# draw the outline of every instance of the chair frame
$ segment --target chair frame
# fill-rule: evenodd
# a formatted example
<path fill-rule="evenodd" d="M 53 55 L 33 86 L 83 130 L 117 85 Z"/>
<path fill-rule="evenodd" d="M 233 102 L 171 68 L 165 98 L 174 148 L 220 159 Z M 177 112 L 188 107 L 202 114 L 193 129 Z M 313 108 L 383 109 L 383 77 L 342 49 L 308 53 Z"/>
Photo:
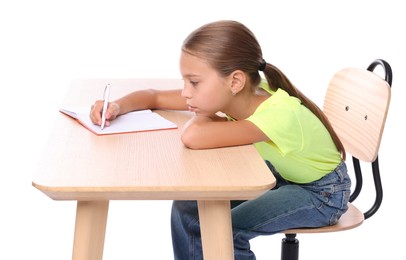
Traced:
<path fill-rule="evenodd" d="M 356 225 L 343 229 L 339 227 L 334 230 L 334 226 L 318 228 L 302 228 L 283 231 L 280 233 L 285 233 L 285 237 L 282 239 L 281 252 L 281 260 L 298 260 L 299 256 L 299 241 L 296 237 L 298 233 L 310 233 L 333 232 L 354 228 L 362 224 L 363 220 L 367 219 L 374 215 L 379 209 L 383 199 L 383 191 L 378 160 L 378 155 L 375 160 L 371 162 L 373 178 L 375 189 L 375 200 L 369 210 L 365 212 L 359 217 L 363 218 Z M 363 181 L 362 172 L 359 159 L 353 156 L 352 157 L 353 166 L 355 178 L 355 187 L 350 196 L 350 202 L 351 210 L 354 209 L 351 204 L 359 195 L 362 189 Z M 373 72 L 378 65 L 384 68 L 385 80 L 391 88 L 392 83 L 392 70 L 390 65 L 383 59 L 376 59 L 368 66 L 367 71 Z M 341 218 L 337 224 L 339 225 Z"/>

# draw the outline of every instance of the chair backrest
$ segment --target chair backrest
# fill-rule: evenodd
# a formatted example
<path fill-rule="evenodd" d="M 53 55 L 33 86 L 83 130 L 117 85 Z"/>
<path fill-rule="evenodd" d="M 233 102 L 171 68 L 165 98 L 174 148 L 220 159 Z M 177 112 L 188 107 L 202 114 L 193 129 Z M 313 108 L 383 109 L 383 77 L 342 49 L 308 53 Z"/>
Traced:
<path fill-rule="evenodd" d="M 362 161 L 369 162 L 373 162 L 377 157 L 391 97 L 390 86 L 388 82 L 369 70 L 351 68 L 340 71 L 334 75 L 327 90 L 323 110 L 343 144 L 347 152 Z"/>
<path fill-rule="evenodd" d="M 344 69 L 335 74 L 330 82 L 326 95 L 324 103 L 323 110 L 332 125 L 345 148 L 346 152 L 352 155 L 355 174 L 355 188 L 352 193 L 350 198 L 350 202 L 354 201 L 360 193 L 362 188 L 362 174 L 360 165 L 360 161 L 372 163 L 372 172 L 375 185 L 376 198 L 374 203 L 370 209 L 364 213 L 365 220 L 376 213 L 382 201 L 382 187 L 378 162 L 378 153 L 383 132 L 389 107 L 391 95 L 392 71 L 390 65 L 385 61 L 381 59 L 377 59 L 371 63 L 367 70 L 352 68 Z M 383 67 L 385 75 L 384 79 L 373 72 L 377 64 Z"/>

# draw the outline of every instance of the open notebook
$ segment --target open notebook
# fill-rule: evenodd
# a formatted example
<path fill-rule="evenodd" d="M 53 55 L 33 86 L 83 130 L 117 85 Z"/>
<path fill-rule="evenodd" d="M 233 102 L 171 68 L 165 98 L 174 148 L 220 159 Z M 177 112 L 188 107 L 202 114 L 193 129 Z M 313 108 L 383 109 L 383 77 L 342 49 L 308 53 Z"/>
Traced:
<path fill-rule="evenodd" d="M 102 131 L 100 126 L 93 124 L 89 117 L 90 107 L 74 107 L 70 108 L 65 108 L 58 110 L 62 113 L 76 120 L 86 128 L 92 132 L 97 135 L 104 135 L 125 133 L 147 131 L 159 130 L 168 129 L 176 129 L 177 125 L 156 113 L 149 110 L 143 110 L 131 112 L 120 116 L 113 120 L 109 126 L 106 126 Z"/>

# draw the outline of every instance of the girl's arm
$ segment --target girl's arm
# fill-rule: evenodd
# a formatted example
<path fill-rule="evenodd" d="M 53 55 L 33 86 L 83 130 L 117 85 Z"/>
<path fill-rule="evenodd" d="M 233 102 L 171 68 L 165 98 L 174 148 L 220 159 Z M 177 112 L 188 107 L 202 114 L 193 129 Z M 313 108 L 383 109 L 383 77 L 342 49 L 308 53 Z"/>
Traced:
<path fill-rule="evenodd" d="M 146 89 L 133 92 L 114 101 L 109 103 L 106 113 L 106 126 L 110 125 L 110 121 L 114 120 L 118 116 L 132 111 L 146 109 L 159 109 L 182 110 L 186 110 L 188 109 L 185 98 L 181 97 L 181 89 L 167 90 Z M 89 116 L 94 124 L 101 125 L 101 116 L 103 105 L 103 100 L 97 100 L 92 106 L 91 111 Z"/>
<path fill-rule="evenodd" d="M 158 109 L 181 110 L 186 110 L 188 109 L 185 98 L 181 96 L 181 89 L 165 90 L 147 89 L 133 92 L 115 101 L 119 105 L 120 109 L 119 115 L 127 113 L 131 111 L 145 109 Z"/>
<path fill-rule="evenodd" d="M 189 121 L 184 126 L 181 139 L 186 146 L 192 149 L 203 149 L 233 146 L 250 144 L 262 141 L 268 141 L 269 139 L 260 129 L 251 122 L 247 120 L 235 121 L 218 120 L 218 118 L 201 115 L 196 115 Z"/>

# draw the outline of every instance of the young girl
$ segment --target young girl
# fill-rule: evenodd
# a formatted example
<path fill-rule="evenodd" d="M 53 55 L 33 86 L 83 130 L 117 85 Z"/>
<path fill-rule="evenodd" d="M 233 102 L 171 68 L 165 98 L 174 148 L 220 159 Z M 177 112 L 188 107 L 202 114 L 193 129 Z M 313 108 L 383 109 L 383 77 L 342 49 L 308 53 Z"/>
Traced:
<path fill-rule="evenodd" d="M 118 116 L 133 110 L 144 109 L 164 109 L 187 110 L 194 112 L 195 116 L 186 123 L 182 131 L 181 139 L 187 148 L 200 149 L 251 144 L 255 146 L 277 179 L 276 187 L 255 200 L 243 201 L 232 201 L 232 219 L 235 259 L 256 259 L 250 248 L 249 240 L 260 235 L 271 235 L 290 228 L 309 227 L 317 227 L 334 224 L 347 209 L 351 184 L 344 161 L 345 153 L 343 146 L 322 111 L 298 90 L 279 69 L 263 59 L 261 48 L 252 32 L 242 24 L 235 21 L 217 21 L 203 26 L 191 33 L 184 41 L 180 58 L 180 69 L 184 82 L 184 89 L 167 91 L 149 90 L 137 91 L 108 104 L 106 127 Z M 203 259 L 197 205 L 196 201 L 173 201 L 171 220 L 173 246 L 175 259 Z M 96 101 L 92 108 L 90 116 L 94 124 L 101 124 L 102 101 Z M 265 75 L 266 81 L 262 80 L 259 71 Z"/>

